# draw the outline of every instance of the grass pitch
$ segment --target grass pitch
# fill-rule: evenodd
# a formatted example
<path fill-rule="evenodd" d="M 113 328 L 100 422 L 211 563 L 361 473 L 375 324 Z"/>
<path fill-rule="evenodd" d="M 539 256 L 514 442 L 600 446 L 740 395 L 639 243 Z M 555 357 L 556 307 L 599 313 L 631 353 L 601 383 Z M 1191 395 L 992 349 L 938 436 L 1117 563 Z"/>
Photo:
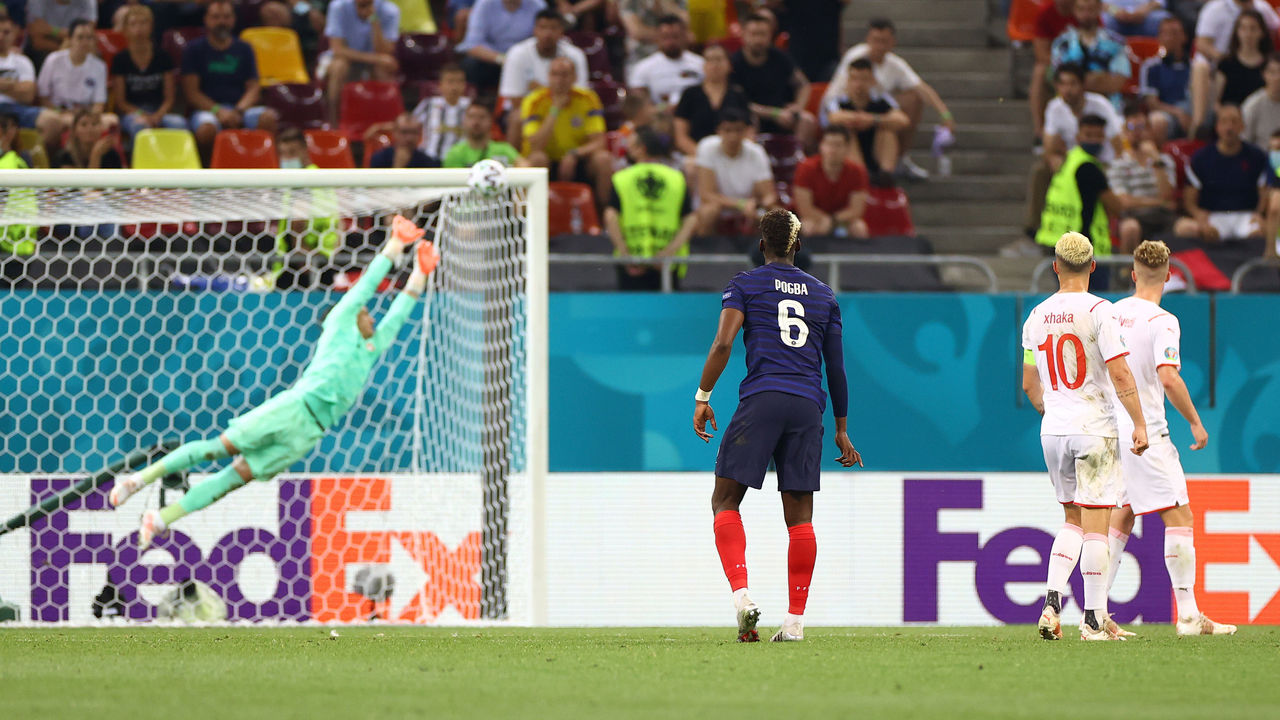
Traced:
<path fill-rule="evenodd" d="M 423 629 L 398 627 L 330 629 L 167 628 L 0 629 L 0 714 L 6 718 L 183 718 L 560 718 L 845 718 L 1186 718 L 1280 718 L 1280 628 L 1246 627 L 1235 637 L 1175 638 L 1171 626 L 1134 627 L 1143 635 L 1124 643 L 1044 642 L 1031 626 L 988 628 L 809 628 L 803 644 L 732 643 L 733 629 Z"/>

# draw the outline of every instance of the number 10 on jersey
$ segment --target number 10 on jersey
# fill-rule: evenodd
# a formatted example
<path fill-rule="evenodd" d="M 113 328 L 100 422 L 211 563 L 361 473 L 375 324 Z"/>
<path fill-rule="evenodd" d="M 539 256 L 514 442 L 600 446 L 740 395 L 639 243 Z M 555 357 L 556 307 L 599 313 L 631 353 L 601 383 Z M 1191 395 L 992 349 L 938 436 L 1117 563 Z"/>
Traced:
<path fill-rule="evenodd" d="M 1086 357 L 1082 341 L 1075 335 L 1071 333 L 1066 333 L 1059 336 L 1055 347 L 1054 335 L 1050 334 L 1046 337 L 1045 341 L 1036 348 L 1045 352 L 1046 366 L 1049 374 L 1051 388 L 1057 391 L 1060 378 L 1067 389 L 1073 390 L 1079 388 L 1083 383 L 1086 376 Z M 1063 356 L 1064 346 L 1069 342 L 1074 345 L 1076 360 L 1074 379 L 1068 380 Z"/>

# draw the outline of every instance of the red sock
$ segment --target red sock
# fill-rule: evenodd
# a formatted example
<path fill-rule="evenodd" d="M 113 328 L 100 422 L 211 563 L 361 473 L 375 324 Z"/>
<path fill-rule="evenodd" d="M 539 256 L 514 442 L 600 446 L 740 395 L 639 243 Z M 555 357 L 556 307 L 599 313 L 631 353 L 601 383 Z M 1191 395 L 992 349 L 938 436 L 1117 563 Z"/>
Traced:
<path fill-rule="evenodd" d="M 816 555 L 816 537 L 811 522 L 788 528 L 790 541 L 788 551 L 789 613 L 793 615 L 803 615 L 807 601 Z"/>
<path fill-rule="evenodd" d="M 716 545 L 725 574 L 733 592 L 747 587 L 747 570 L 745 560 L 746 539 L 740 513 L 736 511 L 723 511 L 715 515 L 713 526 Z"/>

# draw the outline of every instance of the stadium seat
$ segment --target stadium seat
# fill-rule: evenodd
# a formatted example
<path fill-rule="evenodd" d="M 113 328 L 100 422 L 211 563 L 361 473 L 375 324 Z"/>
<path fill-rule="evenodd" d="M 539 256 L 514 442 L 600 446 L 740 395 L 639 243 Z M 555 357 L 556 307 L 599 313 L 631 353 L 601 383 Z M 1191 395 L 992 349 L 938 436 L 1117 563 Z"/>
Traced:
<path fill-rule="evenodd" d="M 135 135 L 132 156 L 132 167 L 140 169 L 198 169 L 202 167 L 194 137 L 191 132 L 184 130 L 159 128 L 142 130 Z"/>
<path fill-rule="evenodd" d="M 365 132 L 371 125 L 384 122 L 394 122 L 396 118 L 403 110 L 403 100 L 399 87 L 395 83 L 378 81 L 362 81 L 346 84 L 342 91 L 340 111 L 340 129 L 352 141 L 362 140 Z"/>
<path fill-rule="evenodd" d="M 399 64 L 399 73 L 409 81 L 437 80 L 440 68 L 455 60 L 455 54 L 447 36 L 442 34 L 402 34 L 396 46 L 396 57 Z"/>
<path fill-rule="evenodd" d="M 391 146 L 394 142 L 392 136 L 385 132 L 380 132 L 364 140 L 363 158 L 362 167 L 366 168 L 371 167 L 371 162 L 372 156 L 380 150 Z"/>
<path fill-rule="evenodd" d="M 625 122 L 622 108 L 626 95 L 626 90 L 623 86 L 611 79 L 606 78 L 601 80 L 592 82 L 591 86 L 600 98 L 607 130 L 611 131 L 619 129 Z"/>
<path fill-rule="evenodd" d="M 267 27 L 249 27 L 240 34 L 240 38 L 251 46 L 254 50 L 261 85 L 266 86 L 284 83 L 306 84 L 310 82 L 303 58 L 301 47 L 297 33 L 289 28 Z"/>
<path fill-rule="evenodd" d="M 1149 58 L 1158 56 L 1161 52 L 1161 47 L 1157 39 L 1148 37 L 1128 37 L 1127 42 L 1127 52 L 1131 66 L 1131 77 L 1125 88 L 1125 93 L 1133 93 L 1137 92 L 1141 78 L 1141 67 L 1144 61 Z"/>
<path fill-rule="evenodd" d="M 20 154 L 25 154 L 31 167 L 37 169 L 50 169 L 50 160 L 39 130 L 28 128 L 19 129 L 17 148 Z"/>
<path fill-rule="evenodd" d="M 100 29 L 96 31 L 97 37 L 97 53 L 109 69 L 115 55 L 127 47 L 127 41 L 122 32 L 109 29 Z"/>
<path fill-rule="evenodd" d="M 1173 159 L 1175 164 L 1175 199 L 1180 202 L 1182 193 L 1187 183 L 1187 169 L 1193 154 L 1206 145 L 1206 141 L 1194 139 L 1181 139 L 1167 142 L 1162 151 Z"/>
<path fill-rule="evenodd" d="M 599 33 L 587 31 L 568 32 L 568 37 L 572 43 L 583 51 L 587 58 L 589 79 L 592 83 L 605 79 L 616 79 L 609 57 L 608 51 L 603 38 Z"/>
<path fill-rule="evenodd" d="M 812 82 L 810 85 L 810 92 L 807 104 L 805 109 L 816 117 L 820 114 L 822 99 L 829 85 L 829 82 Z"/>
<path fill-rule="evenodd" d="M 549 201 L 549 235 L 580 234 L 598 235 L 602 232 L 595 206 L 594 194 L 591 186 L 583 183 L 569 182 L 553 182 L 548 185 Z M 574 231 L 575 214 L 579 229 Z"/>
<path fill-rule="evenodd" d="M 909 202 L 905 193 L 901 188 L 885 188 L 872 186 L 869 191 L 864 217 L 870 236 L 904 236 L 913 237 L 916 232 L 911 218 Z"/>
<path fill-rule="evenodd" d="M 234 130 L 223 130 L 218 133 L 215 140 L 211 164 L 211 168 L 264 169 L 279 168 L 279 162 L 272 134 L 264 130 L 236 129 Z"/>
<path fill-rule="evenodd" d="M 317 86 L 305 84 L 286 84 L 282 83 L 270 86 L 262 89 L 262 101 L 265 106 L 273 109 L 278 113 L 280 127 L 295 127 L 300 129 L 321 128 L 327 125 L 327 113 L 323 90 Z"/>
<path fill-rule="evenodd" d="M 431 8 L 427 0 L 390 0 L 400 8 L 400 18 L 399 29 L 402 34 L 413 33 L 434 34 L 439 31 Z"/>
<path fill-rule="evenodd" d="M 162 49 L 169 53 L 177 69 L 181 70 L 182 55 L 186 47 L 193 41 L 205 35 L 205 29 L 201 27 L 182 27 L 165 31 L 162 41 Z"/>
<path fill-rule="evenodd" d="M 1012 0 L 1009 12 L 1007 27 L 1008 38 L 1013 42 L 1025 43 L 1034 40 L 1036 36 L 1035 22 L 1040 11 L 1040 0 Z"/>
<path fill-rule="evenodd" d="M 321 168 L 356 168 L 355 161 L 347 137 L 342 133 L 338 131 L 319 129 L 310 129 L 305 131 L 305 135 L 311 162 Z"/>
<path fill-rule="evenodd" d="M 796 167 L 804 160 L 803 151 L 799 141 L 794 135 L 761 133 L 755 139 L 764 149 L 769 158 L 775 181 L 779 182 L 788 183 L 792 181 Z"/>

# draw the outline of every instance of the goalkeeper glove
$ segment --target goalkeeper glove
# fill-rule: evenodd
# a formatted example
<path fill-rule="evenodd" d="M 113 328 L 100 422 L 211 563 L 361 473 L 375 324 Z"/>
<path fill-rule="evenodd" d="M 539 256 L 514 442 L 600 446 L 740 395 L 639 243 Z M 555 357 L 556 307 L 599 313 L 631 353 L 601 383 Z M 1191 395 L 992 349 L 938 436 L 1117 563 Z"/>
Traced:
<path fill-rule="evenodd" d="M 440 260 L 440 256 L 433 243 L 429 241 L 421 243 L 417 250 L 417 254 L 418 268 L 423 275 L 429 275 L 437 266 Z"/>

